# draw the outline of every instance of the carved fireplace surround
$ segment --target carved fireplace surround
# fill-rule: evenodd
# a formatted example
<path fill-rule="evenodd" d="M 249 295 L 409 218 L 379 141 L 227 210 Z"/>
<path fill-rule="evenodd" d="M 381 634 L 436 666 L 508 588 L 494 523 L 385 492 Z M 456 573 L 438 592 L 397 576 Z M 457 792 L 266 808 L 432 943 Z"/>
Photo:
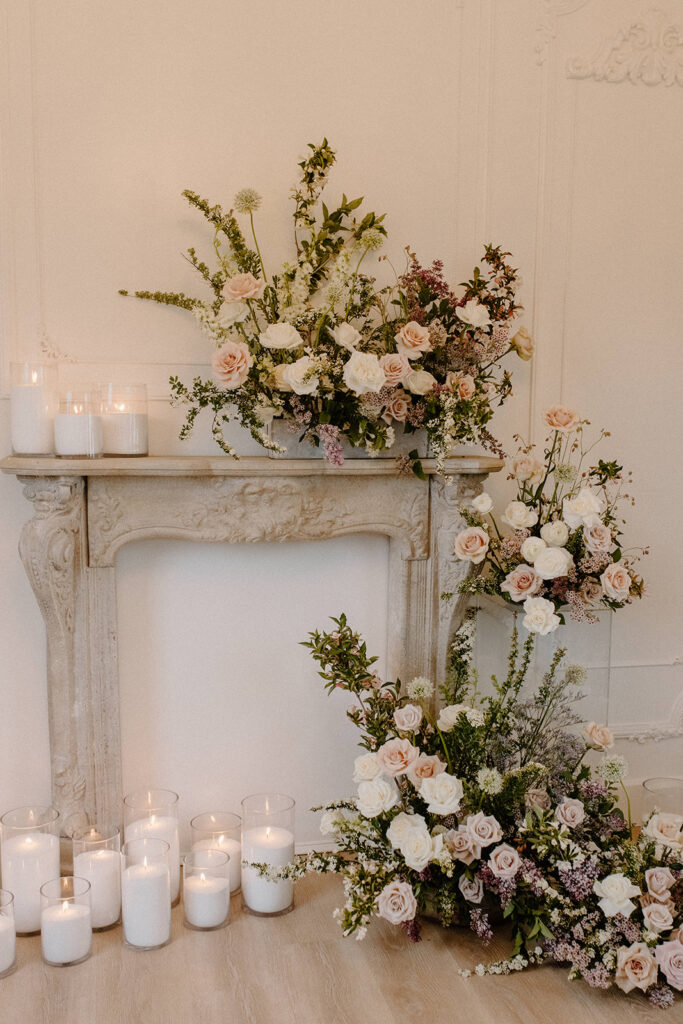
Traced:
<path fill-rule="evenodd" d="M 125 543 L 153 538 L 236 543 L 264 541 L 318 540 L 361 532 L 387 535 L 390 545 L 388 678 L 425 675 L 440 682 L 444 672 L 448 644 L 461 612 L 460 601 L 441 599 L 444 593 L 454 593 L 468 565 L 452 558 L 453 538 L 462 525 L 457 506 L 480 491 L 486 474 L 500 470 L 502 463 L 491 457 L 456 457 L 449 460 L 450 486 L 436 475 L 433 461 L 423 463 L 428 480 L 398 475 L 395 459 L 347 460 L 342 467 L 330 467 L 321 460 L 176 456 L 89 460 L 11 457 L 0 462 L 3 472 L 17 475 L 35 512 L 22 529 L 19 551 L 46 624 L 47 674 L 53 801 L 62 814 L 63 834 L 96 820 L 118 822 L 121 814 L 121 762 L 117 660 L 116 553 Z"/>

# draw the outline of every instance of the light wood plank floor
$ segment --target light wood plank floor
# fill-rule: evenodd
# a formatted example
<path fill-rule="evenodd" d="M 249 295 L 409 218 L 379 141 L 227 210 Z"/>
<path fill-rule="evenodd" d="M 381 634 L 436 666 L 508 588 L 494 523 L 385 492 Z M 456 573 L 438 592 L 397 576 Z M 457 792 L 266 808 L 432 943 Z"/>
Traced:
<path fill-rule="evenodd" d="M 122 947 L 120 929 L 95 935 L 92 958 L 79 966 L 60 969 L 42 965 L 39 937 L 18 939 L 18 970 L 0 983 L 0 1021 L 15 1024 L 249 1024 L 477 1024 L 638 1024 L 681 1021 L 680 1007 L 662 1014 L 643 998 L 592 990 L 580 982 L 568 983 L 564 969 L 547 966 L 509 977 L 461 979 L 456 970 L 506 954 L 504 942 L 483 951 L 475 936 L 466 929 L 447 931 L 432 923 L 425 926 L 421 943 L 411 944 L 402 931 L 377 920 L 363 942 L 343 938 L 331 915 L 341 896 L 341 882 L 335 877 L 310 877 L 297 884 L 297 905 L 293 913 L 277 919 L 261 919 L 241 913 L 239 897 L 234 900 L 229 927 L 221 931 L 205 933 L 184 929 L 181 906 L 173 910 L 173 941 L 162 950 L 140 954 Z"/>

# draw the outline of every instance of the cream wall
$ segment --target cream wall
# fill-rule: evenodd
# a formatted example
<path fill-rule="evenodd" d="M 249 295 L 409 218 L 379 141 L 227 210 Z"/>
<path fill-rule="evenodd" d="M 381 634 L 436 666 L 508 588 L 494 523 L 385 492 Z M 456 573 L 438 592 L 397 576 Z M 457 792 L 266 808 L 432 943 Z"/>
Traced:
<path fill-rule="evenodd" d="M 265 197 L 258 230 L 270 265 L 287 256 L 291 239 L 287 193 L 305 143 L 327 136 L 340 154 L 329 190 L 365 196 L 370 208 L 386 211 L 393 259 L 408 242 L 426 262 L 441 256 L 452 281 L 464 280 L 488 239 L 510 248 L 523 275 L 524 321 L 538 341 L 536 362 L 515 367 L 515 398 L 497 421 L 497 432 L 509 441 L 514 430 L 537 435 L 543 405 L 561 398 L 613 432 L 613 449 L 634 472 L 630 542 L 651 545 L 648 600 L 589 631 L 572 632 L 572 654 L 590 665 L 589 708 L 607 716 L 621 737 L 633 778 L 680 767 L 683 714 L 682 570 L 678 523 L 683 491 L 677 456 L 682 434 L 678 380 L 683 369 L 677 294 L 683 268 L 680 246 L 683 88 L 681 3 L 663 1 L 658 22 L 643 0 L 385 0 L 259 0 L 69 0 L 59 4 L 4 0 L 2 25 L 0 258 L 1 352 L 0 449 L 9 451 L 7 368 L 10 359 L 37 353 L 41 343 L 69 358 L 62 375 L 146 380 L 154 397 L 152 441 L 155 453 L 212 451 L 207 427 L 185 448 L 176 439 L 178 416 L 166 404 L 168 374 L 190 376 L 206 364 L 207 350 L 187 315 L 119 298 L 119 286 L 193 290 L 193 275 L 179 254 L 191 244 L 208 252 L 211 241 L 179 195 L 188 186 L 228 206 L 236 189 L 251 184 Z M 237 549 L 145 544 L 122 551 L 118 570 L 124 772 L 126 786 L 149 783 L 179 788 L 187 815 L 211 803 L 234 804 L 248 788 L 285 783 L 303 806 L 345 792 L 353 742 L 340 708 L 326 701 L 298 639 L 343 607 L 382 655 L 386 612 L 386 552 L 380 540 L 361 538 L 309 547 Z M 0 717 L 0 808 L 50 797 L 42 622 L 16 553 L 16 539 L 30 511 L 14 478 L 0 479 L 2 713 Z M 300 838 L 315 834 L 306 818 Z"/>

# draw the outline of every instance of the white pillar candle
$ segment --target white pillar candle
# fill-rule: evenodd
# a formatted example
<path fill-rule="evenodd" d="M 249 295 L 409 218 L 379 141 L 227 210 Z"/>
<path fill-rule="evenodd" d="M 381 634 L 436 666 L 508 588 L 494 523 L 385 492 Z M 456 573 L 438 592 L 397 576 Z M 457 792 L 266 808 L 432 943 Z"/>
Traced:
<path fill-rule="evenodd" d="M 41 913 L 40 886 L 60 875 L 60 860 L 59 839 L 50 833 L 31 832 L 25 835 L 14 835 L 0 843 L 1 858 L 2 886 L 14 894 L 15 927 L 18 933 L 37 932 L 41 927 Z"/>
<path fill-rule="evenodd" d="M 183 885 L 183 899 L 186 919 L 188 923 L 198 928 L 212 928 L 217 927 L 225 922 L 229 912 L 230 894 L 229 879 L 207 875 L 200 873 L 185 878 Z"/>
<path fill-rule="evenodd" d="M 205 850 L 216 849 L 229 855 L 229 869 L 230 891 L 235 892 L 240 889 L 241 879 L 241 846 L 240 842 L 225 835 L 221 834 L 214 837 L 194 841 L 192 848 L 193 852 Z"/>
<path fill-rule="evenodd" d="M 0 914 L 0 977 L 13 966 L 16 956 L 16 942 L 15 927 L 13 918 L 7 915 Z"/>
<path fill-rule="evenodd" d="M 171 816 L 152 815 L 132 822 L 125 826 L 125 842 L 135 839 L 144 838 L 155 838 L 165 840 L 169 845 L 169 860 L 171 880 L 171 897 L 173 904 L 179 899 L 180 877 L 180 853 L 178 823 L 178 819 Z"/>
<path fill-rule="evenodd" d="M 86 851 L 76 855 L 73 865 L 74 875 L 87 880 L 91 886 L 91 903 L 92 927 L 97 929 L 109 927 L 118 921 L 121 908 L 121 856 L 114 850 L 102 849 L 94 851 Z"/>
<path fill-rule="evenodd" d="M 11 442 L 13 451 L 18 454 L 27 455 L 52 453 L 54 444 L 53 425 L 54 410 L 52 392 L 42 384 L 12 386 L 10 394 L 11 426 Z"/>
<path fill-rule="evenodd" d="M 127 411 L 105 413 L 102 417 L 103 439 L 103 453 L 111 455 L 146 455 L 148 450 L 148 414 Z"/>
<path fill-rule="evenodd" d="M 55 453 L 60 456 L 94 456 L 102 454 L 102 421 L 101 416 L 88 412 L 84 412 L 80 414 L 68 413 L 59 413 L 55 416 L 54 423 Z"/>
<path fill-rule="evenodd" d="M 266 863 L 275 867 L 283 866 L 291 862 L 294 856 L 294 834 L 288 830 L 278 827 L 265 826 L 251 829 L 242 834 L 242 858 L 247 862 Z M 257 869 L 243 866 L 241 881 L 243 902 L 251 909 L 259 913 L 270 914 L 288 909 L 292 903 L 293 893 L 293 882 L 289 880 L 272 881 L 259 875 Z"/>
<path fill-rule="evenodd" d="M 92 934 L 90 906 L 64 901 L 60 904 L 49 906 L 43 909 L 41 917 L 41 940 L 43 956 L 45 960 L 53 964 L 69 964 L 84 959 L 90 952 Z"/>
<path fill-rule="evenodd" d="M 157 863 L 150 864 L 136 864 L 124 869 L 122 873 L 122 915 L 124 938 L 129 945 L 140 947 L 155 947 L 164 944 L 170 937 L 171 915 L 171 894 L 169 870 L 165 865 Z"/>

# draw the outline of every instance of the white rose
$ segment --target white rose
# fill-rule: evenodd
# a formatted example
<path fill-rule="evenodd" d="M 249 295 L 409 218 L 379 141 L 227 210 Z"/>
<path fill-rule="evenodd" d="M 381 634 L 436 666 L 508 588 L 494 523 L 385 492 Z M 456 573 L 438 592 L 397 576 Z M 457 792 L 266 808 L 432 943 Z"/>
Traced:
<path fill-rule="evenodd" d="M 285 378 L 285 374 L 289 364 L 282 363 L 275 366 L 273 373 L 275 380 L 275 385 L 278 390 L 285 392 L 291 392 L 292 388 Z"/>
<path fill-rule="evenodd" d="M 396 710 L 393 716 L 395 724 L 399 730 L 414 732 L 418 727 L 422 719 L 423 715 L 422 709 L 418 706 L 410 704 L 404 706 Z"/>
<path fill-rule="evenodd" d="M 419 831 L 427 831 L 427 827 L 425 819 L 420 814 L 407 814 L 401 811 L 392 821 L 387 831 L 387 837 L 393 849 L 400 849 L 402 843 L 406 837 L 409 831 L 417 829 Z"/>
<path fill-rule="evenodd" d="M 533 527 L 538 521 L 538 513 L 523 502 L 515 500 L 509 503 L 505 510 L 502 520 L 514 529 L 523 529 Z"/>
<path fill-rule="evenodd" d="M 423 780 L 419 790 L 421 796 L 427 803 L 429 812 L 440 815 L 447 815 L 456 813 L 459 808 L 463 795 L 463 789 L 462 782 L 454 776 L 445 772 Z"/>
<path fill-rule="evenodd" d="M 437 727 L 442 731 L 447 732 L 454 728 L 458 723 L 459 718 L 461 714 L 465 716 L 469 723 L 474 726 L 478 726 L 483 725 L 484 721 L 483 713 L 478 709 L 466 704 L 462 704 L 451 705 L 441 709 L 437 721 Z"/>
<path fill-rule="evenodd" d="M 501 844 L 494 849 L 489 858 L 488 864 L 492 872 L 498 877 L 505 879 L 509 879 L 514 878 L 521 865 L 521 859 L 517 851 L 507 844 Z"/>
<path fill-rule="evenodd" d="M 249 315 L 250 311 L 248 306 L 245 302 L 239 301 L 225 301 L 222 306 L 219 313 L 216 318 L 219 325 L 225 329 L 237 323 L 245 320 Z"/>
<path fill-rule="evenodd" d="M 259 335 L 259 340 L 264 347 L 275 350 L 291 350 L 299 346 L 304 344 L 304 339 L 288 321 L 269 325 L 266 330 Z"/>
<path fill-rule="evenodd" d="M 565 548 L 557 547 L 547 547 L 539 553 L 534 562 L 534 570 L 544 581 L 566 576 L 573 565 L 573 559 L 571 555 Z"/>
<path fill-rule="evenodd" d="M 560 624 L 560 618 L 555 613 L 553 602 L 543 598 L 534 597 L 527 599 L 524 603 L 525 616 L 522 623 L 529 632 L 545 635 L 555 630 Z"/>
<path fill-rule="evenodd" d="M 343 376 L 346 386 L 353 392 L 358 395 L 369 393 L 378 393 L 386 383 L 386 376 L 377 356 L 371 353 L 362 353 L 353 351 L 343 370 Z"/>
<path fill-rule="evenodd" d="M 518 480 L 522 482 L 537 483 L 542 479 L 545 471 L 545 464 L 530 454 L 526 453 L 520 453 L 514 460 L 512 464 L 512 469 L 513 473 Z"/>
<path fill-rule="evenodd" d="M 437 382 L 435 377 L 427 371 L 423 370 L 415 370 L 405 378 L 405 385 L 411 393 L 422 396 L 430 392 Z"/>
<path fill-rule="evenodd" d="M 565 797 L 555 809 L 555 816 L 558 821 L 569 828 L 574 828 L 584 820 L 585 816 L 584 805 L 580 800 Z"/>
<path fill-rule="evenodd" d="M 354 351 L 362 336 L 358 330 L 346 322 L 329 329 L 329 332 L 339 346 L 349 351 Z"/>
<path fill-rule="evenodd" d="M 459 319 L 473 327 L 478 328 L 482 328 L 490 324 L 490 316 L 487 307 L 481 304 L 475 299 L 470 299 L 463 307 L 456 310 L 456 313 Z"/>
<path fill-rule="evenodd" d="M 399 802 L 399 792 L 394 780 L 381 775 L 370 781 L 363 781 L 359 784 L 357 804 L 358 810 L 364 817 L 371 818 L 389 810 Z"/>
<path fill-rule="evenodd" d="M 603 593 L 610 599 L 619 602 L 624 602 L 629 596 L 631 584 L 631 578 L 626 567 L 620 562 L 612 562 L 605 570 L 600 577 Z"/>
<path fill-rule="evenodd" d="M 570 529 L 576 529 L 582 526 L 591 526 L 599 521 L 599 514 L 603 511 L 604 503 L 601 496 L 592 491 L 589 487 L 583 487 L 574 498 L 564 498 L 562 517 Z"/>
<path fill-rule="evenodd" d="M 481 515 L 485 515 L 489 513 L 493 506 L 493 501 L 489 494 L 484 491 L 472 500 L 471 504 L 475 511 Z"/>
<path fill-rule="evenodd" d="M 522 556 L 528 563 L 532 564 L 537 556 L 546 546 L 545 541 L 539 537 L 534 536 L 526 538 L 521 546 L 520 552 Z"/>
<path fill-rule="evenodd" d="M 636 886 L 622 873 L 615 873 L 607 876 L 601 881 L 594 881 L 593 890 L 596 895 L 600 896 L 599 905 L 607 918 L 620 914 L 628 918 L 636 907 L 629 897 L 641 895 L 640 889 Z"/>
<path fill-rule="evenodd" d="M 416 828 L 408 829 L 399 847 L 401 853 L 408 867 L 418 871 L 423 871 L 432 857 L 432 838 L 427 828 Z"/>
<path fill-rule="evenodd" d="M 406 921 L 413 920 L 417 911 L 417 903 L 411 886 L 407 882 L 394 880 L 386 885 L 377 898 L 377 914 L 392 924 L 399 924 Z"/>
<path fill-rule="evenodd" d="M 462 874 L 458 882 L 458 886 L 463 897 L 469 902 L 478 904 L 482 902 L 483 896 L 483 884 L 480 877 L 477 875 L 472 879 L 468 878 L 466 874 Z"/>
<path fill-rule="evenodd" d="M 310 356 L 303 356 L 294 362 L 285 365 L 282 374 L 282 378 L 291 388 L 293 392 L 299 395 L 308 395 L 317 393 L 319 380 L 314 374 L 316 363 Z"/>
<path fill-rule="evenodd" d="M 561 520 L 554 520 L 544 524 L 541 528 L 540 533 L 543 540 L 551 547 L 563 547 L 566 543 L 569 537 L 569 530 L 565 523 Z"/>
<path fill-rule="evenodd" d="M 355 758 L 354 765 L 353 782 L 358 783 L 365 781 L 370 781 L 376 778 L 382 772 L 382 768 L 375 754 L 368 752 Z"/>

